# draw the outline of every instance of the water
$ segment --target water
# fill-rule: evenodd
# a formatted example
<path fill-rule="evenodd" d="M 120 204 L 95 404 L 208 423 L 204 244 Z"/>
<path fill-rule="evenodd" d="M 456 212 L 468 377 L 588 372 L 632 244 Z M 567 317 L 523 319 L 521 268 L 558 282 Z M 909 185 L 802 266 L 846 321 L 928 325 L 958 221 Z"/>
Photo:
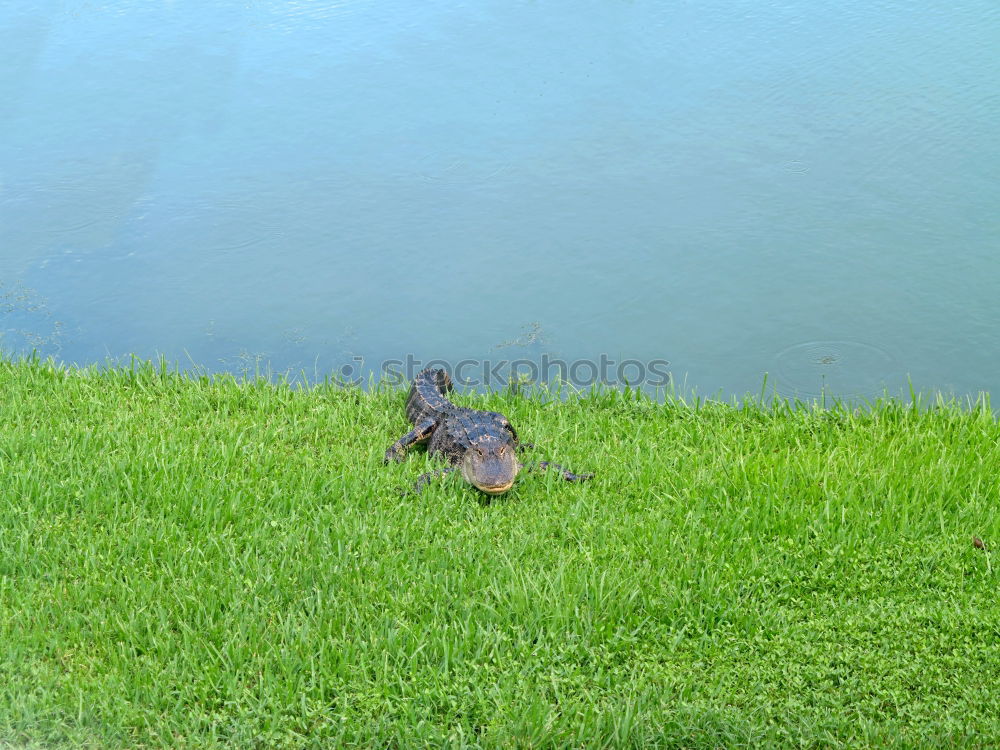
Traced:
<path fill-rule="evenodd" d="M 183 366 L 240 371 L 263 365 L 317 376 L 376 372 L 385 360 L 556 358 L 565 361 L 667 360 L 676 384 L 723 396 L 759 391 L 764 377 L 786 395 L 867 396 L 907 386 L 970 394 L 1000 386 L 995 338 L 1000 312 L 1000 95 L 1000 7 L 994 2 L 744 2 L 664 3 L 645 0 L 559 3 L 257 0 L 211 3 L 187 0 L 5 0 L 0 10 L 0 342 L 7 351 L 37 350 L 77 364 L 162 355 Z"/>

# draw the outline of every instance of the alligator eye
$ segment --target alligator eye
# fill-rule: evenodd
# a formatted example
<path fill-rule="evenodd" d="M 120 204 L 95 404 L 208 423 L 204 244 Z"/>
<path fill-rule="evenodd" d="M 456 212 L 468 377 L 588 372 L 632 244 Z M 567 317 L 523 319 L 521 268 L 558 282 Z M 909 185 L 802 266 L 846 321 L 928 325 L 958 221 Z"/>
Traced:
<path fill-rule="evenodd" d="M 505 454 L 506 446 L 501 446 L 499 450 L 499 455 L 502 456 Z"/>

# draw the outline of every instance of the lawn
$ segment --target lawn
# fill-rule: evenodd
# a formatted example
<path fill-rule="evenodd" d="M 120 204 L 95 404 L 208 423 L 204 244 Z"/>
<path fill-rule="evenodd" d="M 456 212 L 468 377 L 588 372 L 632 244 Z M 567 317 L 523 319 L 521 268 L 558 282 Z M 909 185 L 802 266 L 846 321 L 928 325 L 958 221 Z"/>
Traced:
<path fill-rule="evenodd" d="M 554 473 L 523 474 L 511 492 L 489 502 L 453 473 L 414 497 L 396 491 L 437 465 L 418 450 L 400 465 L 382 466 L 383 450 L 406 429 L 402 391 L 288 385 L 182 375 L 156 367 L 68 370 L 42 362 L 0 362 L 0 748 L 599 747 L 978 747 L 1000 743 L 1000 566 L 989 551 L 1000 544 L 1000 427 L 987 404 L 880 402 L 868 410 L 751 403 L 742 408 L 710 401 L 660 403 L 640 395 L 610 391 L 563 400 L 512 393 L 454 395 L 459 403 L 503 411 L 540 458 L 597 474 L 590 483 L 566 483 Z"/>

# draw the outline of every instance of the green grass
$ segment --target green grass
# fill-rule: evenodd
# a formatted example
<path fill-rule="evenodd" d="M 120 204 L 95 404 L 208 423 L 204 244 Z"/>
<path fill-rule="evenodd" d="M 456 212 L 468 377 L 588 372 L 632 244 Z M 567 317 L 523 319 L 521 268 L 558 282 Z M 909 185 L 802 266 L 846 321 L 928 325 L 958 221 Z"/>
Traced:
<path fill-rule="evenodd" d="M 382 467 L 382 451 L 406 429 L 400 392 L 287 386 L 181 376 L 155 368 L 63 371 L 43 362 L 0 363 L 0 747 L 531 747 L 988 746 L 1000 738 L 1000 565 L 971 543 L 973 535 L 1000 546 L 997 510 L 1000 428 L 988 408 L 882 402 L 870 411 L 668 402 L 611 392 L 561 402 L 509 394 L 455 396 L 459 402 L 501 410 L 536 448 L 533 454 L 598 476 L 579 486 L 542 473 L 523 475 L 512 492 L 490 503 L 452 474 L 415 498 L 400 499 L 395 490 L 435 465 L 420 451 L 398 466 Z"/>

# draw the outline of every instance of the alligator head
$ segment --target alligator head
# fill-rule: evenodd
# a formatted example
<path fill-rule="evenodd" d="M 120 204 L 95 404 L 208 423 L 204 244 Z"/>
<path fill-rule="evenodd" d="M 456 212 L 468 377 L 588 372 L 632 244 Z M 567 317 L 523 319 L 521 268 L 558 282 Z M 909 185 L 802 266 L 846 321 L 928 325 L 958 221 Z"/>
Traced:
<path fill-rule="evenodd" d="M 511 489 L 520 467 L 515 455 L 514 446 L 496 437 L 485 436 L 472 445 L 465 453 L 462 461 L 461 468 L 464 478 L 480 490 L 491 495 L 497 495 Z"/>

